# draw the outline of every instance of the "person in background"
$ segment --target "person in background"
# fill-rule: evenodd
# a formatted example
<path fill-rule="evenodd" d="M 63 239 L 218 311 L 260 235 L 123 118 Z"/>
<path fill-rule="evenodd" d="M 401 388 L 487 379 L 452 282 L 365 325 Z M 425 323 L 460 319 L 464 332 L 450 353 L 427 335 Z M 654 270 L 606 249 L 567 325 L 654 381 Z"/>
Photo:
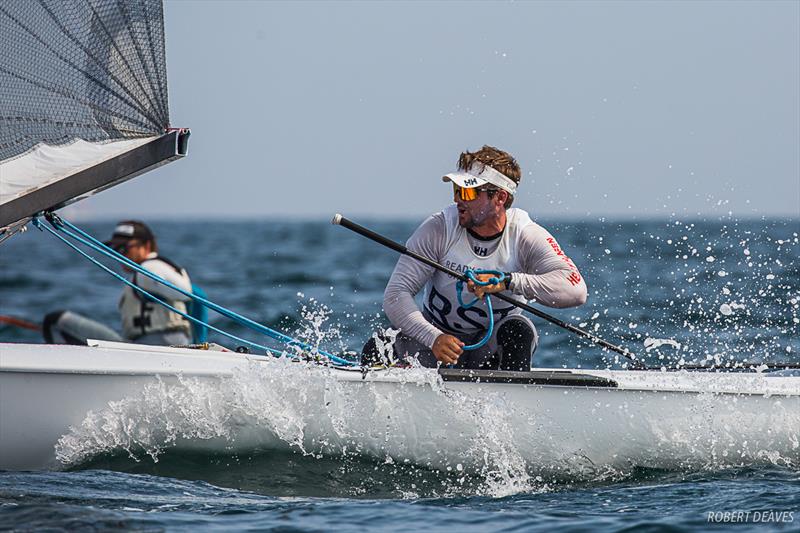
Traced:
<path fill-rule="evenodd" d="M 192 329 L 190 321 L 126 285 L 123 290 L 119 303 L 123 336 L 128 340 L 139 344 L 158 345 L 186 345 L 192 342 Z M 186 270 L 159 254 L 155 234 L 141 221 L 128 220 L 117 223 L 111 238 L 105 244 L 147 270 L 185 291 L 191 293 L 192 285 Z M 182 312 L 187 313 L 187 305 L 188 297 L 126 267 L 125 270 L 132 273 L 130 280 L 133 284 L 152 294 Z"/>
<path fill-rule="evenodd" d="M 366 364 L 379 363 L 385 357 L 399 359 L 416 356 L 423 366 L 434 367 L 440 364 L 451 364 L 459 368 L 528 371 L 538 342 L 538 336 L 534 324 L 515 306 L 494 300 L 494 331 L 487 344 L 474 350 L 464 350 L 465 344 L 473 344 L 485 336 L 489 325 L 489 317 L 484 295 L 501 292 L 517 300 L 531 300 L 546 306 L 559 308 L 581 306 L 587 299 L 587 287 L 575 264 L 570 260 L 549 232 L 531 220 L 527 212 L 511 206 L 521 179 L 521 168 L 510 154 L 491 146 L 483 146 L 479 151 L 461 153 L 456 172 L 443 176 L 443 181 L 452 183 L 454 203 L 425 220 L 406 243 L 408 249 L 458 272 L 480 269 L 503 272 L 506 277 L 499 283 L 481 287 L 470 281 L 462 296 L 464 303 L 470 299 L 467 290 L 479 298 L 476 304 L 461 304 L 457 279 L 404 255 L 399 259 L 384 293 L 384 310 L 393 326 L 400 329 L 391 349 L 393 353 L 386 353 L 386 336 L 374 336 L 364 347 L 362 359 Z M 422 310 L 417 306 L 414 297 L 424 289 Z M 476 278 L 487 283 L 492 275 L 481 274 Z"/>

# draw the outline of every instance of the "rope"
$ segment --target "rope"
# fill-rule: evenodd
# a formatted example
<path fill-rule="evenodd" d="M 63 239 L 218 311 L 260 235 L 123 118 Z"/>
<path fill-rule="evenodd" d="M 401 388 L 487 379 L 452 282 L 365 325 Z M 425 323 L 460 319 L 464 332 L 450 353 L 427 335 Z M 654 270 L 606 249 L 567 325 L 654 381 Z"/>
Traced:
<path fill-rule="evenodd" d="M 322 355 L 337 364 L 354 366 L 358 363 L 337 356 L 322 350 L 316 349 L 310 345 L 279 332 L 174 285 L 145 269 L 60 217 L 51 213 L 46 216 L 53 228 L 82 244 L 114 260 L 195 301 L 200 303 L 243 326 L 256 331 L 291 346 L 296 346 L 304 350 Z M 231 339 L 274 354 L 284 354 L 279 351 L 238 337 L 188 315 L 178 310 L 127 280 L 84 252 L 53 230 L 41 223 L 38 218 L 34 218 L 34 224 L 37 228 L 46 230 L 61 240 L 80 254 L 113 276 L 140 293 L 196 324 L 204 326 Z"/>
<path fill-rule="evenodd" d="M 494 270 L 474 269 L 467 269 L 465 273 L 466 277 L 475 284 L 481 286 L 487 286 L 501 283 L 507 279 L 507 275 L 502 272 Z M 494 324 L 494 320 L 493 309 L 491 299 L 489 294 L 485 294 L 486 303 L 489 319 L 489 323 L 486 334 L 480 341 L 472 345 L 467 345 L 462 348 L 465 350 L 472 350 L 480 348 L 486 344 L 493 334 Z M 481 299 L 477 297 L 466 305 L 462 299 L 462 293 L 464 285 L 464 280 L 459 280 L 456 285 L 457 298 L 460 306 L 465 309 L 469 309 Z M 486 281 L 482 281 L 477 278 L 475 274 L 490 274 L 493 276 Z"/>
<path fill-rule="evenodd" d="M 189 320 L 194 322 L 198 322 L 196 319 L 182 312 L 137 286 L 122 276 L 113 271 L 83 251 L 50 228 L 44 225 L 35 217 L 32 221 L 33 225 L 39 229 L 47 231 L 66 244 L 81 255 L 102 269 L 141 294 Z M 253 347 L 267 351 L 273 351 L 273 349 L 251 342 L 233 335 L 209 325 L 204 324 L 213 330 L 225 336 Z"/>

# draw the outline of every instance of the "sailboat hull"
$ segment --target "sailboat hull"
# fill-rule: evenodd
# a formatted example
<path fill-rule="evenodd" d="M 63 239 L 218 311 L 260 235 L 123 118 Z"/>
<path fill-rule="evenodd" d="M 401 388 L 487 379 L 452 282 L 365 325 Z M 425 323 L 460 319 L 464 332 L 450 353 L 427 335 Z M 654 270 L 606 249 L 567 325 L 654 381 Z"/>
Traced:
<path fill-rule="evenodd" d="M 126 451 L 138 457 L 158 454 L 167 448 L 237 454 L 292 449 L 315 454 L 356 454 L 450 470 L 539 472 L 553 475 L 625 470 L 639 465 L 676 469 L 761 464 L 800 466 L 800 377 L 712 373 L 556 370 L 540 369 L 530 373 L 469 373 L 415 368 L 365 372 L 225 352 L 128 345 L 119 343 L 98 343 L 94 347 L 0 344 L 0 469 L 58 469 L 78 464 L 99 454 Z"/>

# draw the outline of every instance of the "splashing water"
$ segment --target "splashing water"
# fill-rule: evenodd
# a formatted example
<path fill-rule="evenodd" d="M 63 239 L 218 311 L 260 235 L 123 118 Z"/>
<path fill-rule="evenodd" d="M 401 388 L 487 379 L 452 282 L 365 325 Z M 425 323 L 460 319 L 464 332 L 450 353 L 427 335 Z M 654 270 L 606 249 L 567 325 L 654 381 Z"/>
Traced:
<path fill-rule="evenodd" d="M 647 337 L 644 341 L 643 344 L 647 352 L 649 352 L 652 350 L 656 350 L 662 346 L 666 345 L 674 348 L 677 350 L 681 350 L 681 344 L 673 339 L 656 339 Z"/>
<path fill-rule="evenodd" d="M 506 495 L 527 484 L 535 490 L 583 478 L 624 480 L 634 466 L 718 470 L 735 464 L 773 464 L 798 469 L 798 430 L 793 430 L 794 448 L 780 454 L 762 444 L 729 437 L 740 427 L 757 424 L 765 435 L 798 427 L 795 405 L 778 398 L 765 399 L 760 410 L 765 421 L 783 409 L 789 417 L 774 426 L 738 416 L 735 396 L 722 402 L 695 396 L 694 410 L 678 409 L 674 395 L 662 400 L 666 406 L 647 413 L 635 407 L 641 396 L 625 405 L 602 397 L 582 405 L 596 422 L 574 410 L 560 417 L 521 403 L 505 394 L 484 390 L 481 397 L 446 388 L 426 372 L 400 383 L 342 383 L 323 369 L 307 370 L 303 364 L 285 361 L 283 366 L 264 363 L 219 381 L 165 378 L 139 393 L 97 410 L 63 436 L 58 446 L 59 458 L 69 466 L 110 453 L 134 465 L 161 465 L 192 450 L 220 453 L 231 461 L 245 453 L 272 457 L 274 449 L 291 450 L 305 462 L 301 470 L 319 463 L 349 465 L 370 458 L 362 473 L 375 469 L 398 473 L 401 488 L 411 494 L 427 494 L 417 476 L 403 477 L 408 469 L 442 474 L 456 496 L 474 479 L 482 477 L 474 493 Z M 724 367 L 737 359 L 757 362 L 796 359 L 800 349 L 800 272 L 796 222 L 643 222 L 618 224 L 576 221 L 565 225 L 547 224 L 573 255 L 592 291 L 587 306 L 574 310 L 553 312 L 651 359 L 701 361 Z M 303 334 L 312 345 L 334 352 L 336 343 L 357 348 L 386 322 L 379 314 L 381 295 L 396 256 L 371 253 L 371 245 L 326 238 L 321 253 L 308 258 L 301 253 L 307 235 L 326 235 L 327 226 L 269 224 L 258 227 L 268 241 L 288 243 L 278 250 L 254 250 L 254 268 L 248 277 L 225 278 L 232 245 L 250 250 L 229 226 L 200 236 L 199 247 L 210 248 L 213 241 L 223 252 L 199 263 L 188 260 L 193 275 L 217 295 L 225 294 L 232 307 L 276 327 L 288 312 L 291 317 L 281 330 Z M 85 267 L 43 243 L 27 264 L 21 251 L 3 255 L 4 312 L 44 316 L 53 301 L 74 299 L 67 288 L 84 285 Z M 550 325 L 537 323 L 541 336 L 536 366 L 597 366 L 602 354 Z M 117 285 L 88 296 L 83 311 L 114 323 Z M 166 225 L 165 233 L 184 235 L 188 243 L 196 239 L 193 226 Z M 65 283 L 57 288 L 40 268 L 44 264 L 49 270 L 63 269 Z M 31 332 L 3 329 L 6 339 L 38 342 Z M 309 295 L 302 312 L 287 310 L 298 289 Z M 398 241 L 411 233 L 416 224 L 386 226 Z M 305 312 L 315 313 L 327 304 L 329 313 L 316 324 Z M 650 348 L 641 344 L 648 339 L 675 341 Z M 326 299 L 331 285 L 339 292 L 336 298 Z M 302 275 L 297 272 L 298 258 L 306 260 Z M 426 440 L 438 443 L 439 451 L 424 446 Z M 41 300 L 30 299 L 31 290 L 42 294 Z M 231 332 L 248 335 L 232 323 Z M 30 238 L 25 246 L 39 245 L 39 240 Z M 585 432 L 567 430 L 584 424 Z M 676 458 L 673 463 L 657 463 L 664 458 Z M 621 428 L 609 437 L 607 427 Z M 569 405 L 573 395 L 558 399 Z M 288 239 L 281 231 L 297 233 Z"/>
<path fill-rule="evenodd" d="M 462 485 L 469 476 L 481 476 L 487 494 L 501 496 L 531 489 L 524 462 L 510 438 L 509 417 L 502 415 L 509 407 L 502 397 L 487 395 L 485 402 L 443 389 L 436 373 L 421 369 L 404 370 L 406 381 L 399 384 L 368 383 L 355 385 L 335 379 L 328 368 L 294 362 L 287 359 L 271 359 L 251 363 L 228 378 L 160 378 L 146 385 L 138 395 L 110 403 L 104 410 L 88 413 L 82 423 L 60 438 L 56 447 L 57 458 L 64 465 L 80 464 L 98 455 L 123 451 L 136 462 L 144 456 L 156 461 L 168 449 L 235 453 L 294 450 L 311 457 L 366 455 L 385 459 L 389 463 L 410 464 L 410 458 L 420 451 L 429 459 L 421 466 L 449 472 L 465 472 L 457 484 Z M 459 427 L 467 445 L 459 462 L 450 465 L 451 454 L 434 450 L 422 435 L 408 435 L 409 416 L 419 416 L 413 397 L 423 386 L 450 421 L 434 425 L 434 431 L 446 432 Z"/>
<path fill-rule="evenodd" d="M 313 459 L 367 457 L 383 460 L 388 469 L 406 465 L 451 474 L 454 490 L 476 478 L 482 480 L 476 491 L 495 497 L 547 489 L 553 483 L 586 479 L 621 479 L 638 466 L 709 470 L 760 463 L 788 466 L 800 464 L 800 443 L 795 428 L 800 427 L 796 399 L 766 396 L 741 400 L 735 395 L 618 392 L 474 384 L 445 384 L 434 370 L 415 368 L 385 371 L 382 381 L 363 379 L 360 371 L 347 371 L 288 359 L 251 360 L 227 378 L 160 378 L 145 386 L 141 393 L 110 404 L 102 410 L 90 412 L 79 426 L 73 428 L 56 443 L 57 458 L 65 465 L 76 465 L 99 455 L 122 451 L 138 461 L 148 457 L 155 462 L 168 449 L 210 453 L 246 454 L 294 451 Z M 664 380 L 681 378 L 665 373 Z"/>
<path fill-rule="evenodd" d="M 594 291 L 585 313 L 607 314 L 602 330 L 636 343 L 645 342 L 645 351 L 658 357 L 659 362 L 679 364 L 712 361 L 715 366 L 730 367 L 744 361 L 751 363 L 778 363 L 797 350 L 800 303 L 799 266 L 800 237 L 792 224 L 754 224 L 733 220 L 716 224 L 675 220 L 668 223 L 642 223 L 639 238 L 628 239 L 628 243 L 613 241 L 615 248 L 592 254 L 580 265 Z M 670 353 L 646 344 L 648 339 L 670 338 L 681 345 Z M 597 282 L 607 277 L 606 272 L 622 274 L 623 282 L 605 285 Z M 622 314 L 607 302 L 615 299 L 630 307 Z M 607 244 L 601 236 L 609 234 L 607 229 L 600 232 L 600 243 Z M 617 361 L 607 358 L 606 365 L 616 365 Z"/>

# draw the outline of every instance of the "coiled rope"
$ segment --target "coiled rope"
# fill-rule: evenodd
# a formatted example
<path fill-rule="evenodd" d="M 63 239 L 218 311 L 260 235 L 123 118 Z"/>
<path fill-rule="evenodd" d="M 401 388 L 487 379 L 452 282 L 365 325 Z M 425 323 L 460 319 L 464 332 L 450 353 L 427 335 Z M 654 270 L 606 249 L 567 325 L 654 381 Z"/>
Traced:
<path fill-rule="evenodd" d="M 38 216 L 32 219 L 34 226 L 41 230 L 46 230 L 90 261 L 105 271 L 141 294 L 192 322 L 203 326 L 233 340 L 277 356 L 284 356 L 283 352 L 241 338 L 184 313 L 143 289 L 107 267 L 65 238 L 61 233 L 95 251 L 100 253 L 205 306 L 243 326 L 290 346 L 294 346 L 306 351 L 318 354 L 337 364 L 356 367 L 357 362 L 342 358 L 279 332 L 204 298 L 176 286 L 154 274 L 104 244 L 74 225 L 52 213 L 48 213 L 44 216 L 53 228 L 49 227 L 40 221 Z"/>
<path fill-rule="evenodd" d="M 475 284 L 481 286 L 487 286 L 501 283 L 507 280 L 508 276 L 504 273 L 496 270 L 472 269 L 467 269 L 464 274 L 467 278 Z M 484 294 L 489 318 L 489 324 L 485 335 L 477 344 L 463 346 L 463 350 L 472 350 L 477 349 L 485 345 L 492 336 L 494 327 L 494 320 L 493 309 L 490 294 Z M 476 297 L 474 300 L 466 304 L 462 301 L 462 293 L 464 286 L 464 280 L 458 280 L 456 286 L 457 298 L 460 306 L 465 309 L 468 309 L 477 303 L 481 299 Z M 475 275 L 488 274 L 493 275 L 486 281 L 481 281 Z"/>

